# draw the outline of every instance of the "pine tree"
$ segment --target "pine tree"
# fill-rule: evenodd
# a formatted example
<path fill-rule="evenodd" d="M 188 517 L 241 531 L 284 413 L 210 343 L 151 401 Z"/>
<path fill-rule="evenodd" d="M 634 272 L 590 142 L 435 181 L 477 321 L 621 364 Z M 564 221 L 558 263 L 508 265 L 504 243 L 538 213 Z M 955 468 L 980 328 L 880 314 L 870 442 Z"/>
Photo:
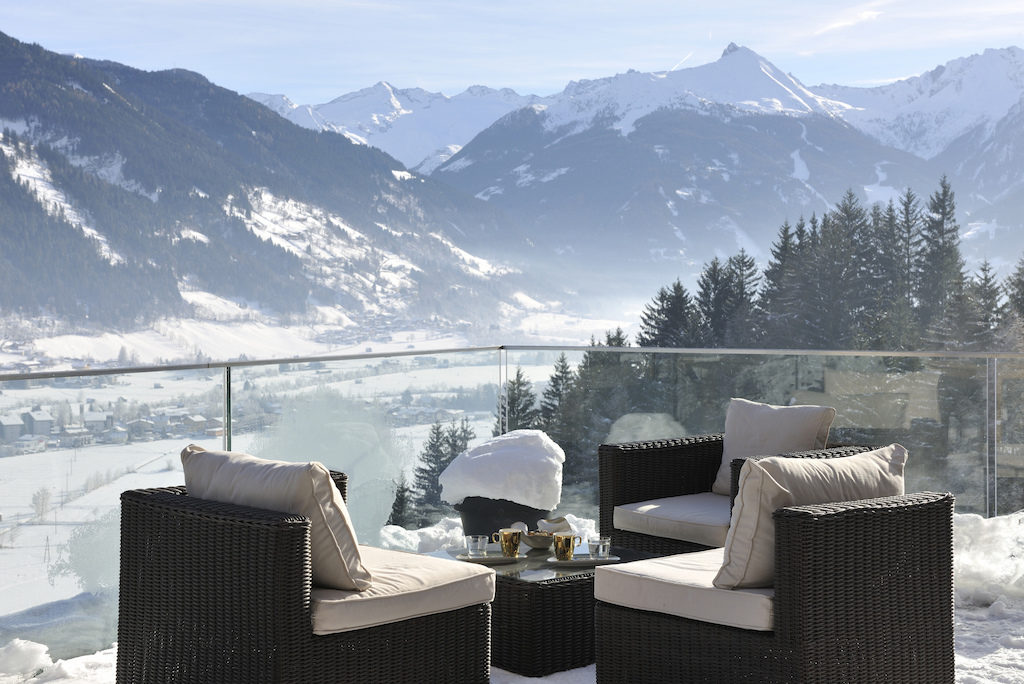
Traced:
<path fill-rule="evenodd" d="M 729 281 L 730 300 L 728 304 L 729 312 L 724 344 L 731 347 L 757 347 L 763 336 L 763 331 L 759 323 L 755 302 L 761 279 L 757 269 L 755 260 L 741 248 L 739 253 L 729 258 L 726 264 L 726 270 Z"/>
<path fill-rule="evenodd" d="M 646 305 L 641 315 L 640 330 L 637 336 L 637 345 L 644 347 L 680 348 L 693 347 L 697 342 L 697 311 L 692 297 L 678 279 L 670 286 L 660 288 L 653 301 Z"/>
<path fill-rule="evenodd" d="M 919 275 L 916 270 L 922 243 L 920 232 L 921 213 L 917 197 L 911 189 L 907 188 L 899 198 L 895 224 L 896 240 L 896 254 L 892 264 L 893 271 L 889 277 L 893 292 L 892 303 L 893 307 L 892 326 L 896 333 L 892 347 L 894 350 L 917 349 L 920 343 L 920 334 L 916 295 L 919 290 L 918 279 Z"/>
<path fill-rule="evenodd" d="M 1024 321 L 1024 257 L 1021 257 L 1017 263 L 1014 272 L 1008 277 L 1003 286 L 1006 297 L 1007 314 L 1015 316 L 1018 321 Z"/>
<path fill-rule="evenodd" d="M 475 438 L 475 432 L 472 428 L 468 419 L 464 417 L 457 425 L 453 419 L 446 431 L 444 441 L 450 463 L 457 456 L 466 450 L 470 441 Z"/>
<path fill-rule="evenodd" d="M 517 366 L 515 376 L 505 383 L 505 392 L 499 397 L 495 424 L 491 435 L 496 436 L 518 429 L 532 429 L 536 427 L 539 419 L 539 411 L 536 407 L 536 396 L 530 382 L 526 377 L 521 367 Z"/>
<path fill-rule="evenodd" d="M 700 325 L 701 343 L 707 347 L 721 347 L 725 346 L 732 309 L 731 305 L 733 298 L 731 288 L 731 279 L 728 270 L 718 257 L 714 257 L 704 268 L 698 280 L 697 306 L 701 316 Z"/>
<path fill-rule="evenodd" d="M 569 390 L 574 378 L 574 374 L 568 362 L 567 355 L 563 351 L 557 358 L 547 385 L 543 391 L 539 411 L 539 422 L 541 429 L 545 430 L 557 442 L 553 434 L 557 431 L 557 427 L 560 420 L 560 407 Z"/>
<path fill-rule="evenodd" d="M 445 440 L 445 431 L 440 422 L 435 422 L 431 428 L 420 456 L 420 465 L 415 468 L 413 484 L 416 491 L 416 503 L 418 508 L 422 509 L 440 506 L 441 501 L 441 489 L 438 480 L 440 475 L 449 464 L 454 455 L 450 457 Z"/>
<path fill-rule="evenodd" d="M 569 391 L 562 400 L 562 411 L 571 430 L 565 443 L 559 442 L 565 452 L 566 458 L 563 468 L 563 482 L 569 484 L 596 482 L 597 472 L 596 454 L 598 446 L 606 440 L 612 421 L 633 411 L 638 397 L 645 386 L 641 381 L 634 354 L 620 355 L 607 351 L 595 352 L 587 351 L 579 364 Z M 591 347 L 628 347 L 627 337 L 620 327 L 615 330 L 607 332 L 603 345 L 591 339 Z"/>
<path fill-rule="evenodd" d="M 414 471 L 413 490 L 413 507 L 405 518 L 416 521 L 420 526 L 432 524 L 444 516 L 452 514 L 453 509 L 442 501 L 439 477 L 453 460 L 461 453 L 467 449 L 469 442 L 476 436 L 465 417 L 458 426 L 453 419 L 447 428 L 443 427 L 439 421 L 432 425 L 420 455 L 420 463 Z"/>
<path fill-rule="evenodd" d="M 826 213 L 816 227 L 813 222 L 810 238 L 813 242 L 804 266 L 805 288 L 802 299 L 803 320 L 802 325 L 803 343 L 811 348 L 834 349 L 853 349 L 854 333 L 857 328 L 856 316 L 861 307 L 855 291 L 860 274 L 858 266 L 851 257 L 854 252 L 854 246 L 845 221 L 834 222 L 832 213 Z"/>
<path fill-rule="evenodd" d="M 935 342 L 935 332 L 941 337 L 948 337 L 948 331 L 942 331 L 943 322 L 959 317 L 952 309 L 960 305 L 952 300 L 963 295 L 965 282 L 964 266 L 959 247 L 959 225 L 955 216 L 955 197 L 947 178 L 943 176 L 940 180 L 940 188 L 929 198 L 928 209 L 921 229 L 921 248 L 918 261 L 918 289 L 919 315 L 922 326 L 933 332 L 931 342 Z"/>
<path fill-rule="evenodd" d="M 416 519 L 413 513 L 413 508 L 414 504 L 412 491 L 403 473 L 396 485 L 396 491 L 392 506 L 392 510 L 386 523 L 388 525 L 394 525 L 408 529 L 416 523 Z"/>
<path fill-rule="evenodd" d="M 891 200 L 883 209 L 881 203 L 872 206 L 870 222 L 870 242 L 871 252 L 866 258 L 863 267 L 870 282 L 870 290 L 861 327 L 860 347 L 870 349 L 899 349 L 904 333 L 900 326 L 905 322 L 900 309 L 902 301 L 900 279 L 908 280 L 908 274 L 901 273 L 899 268 L 900 256 L 900 240 L 897 211 Z"/>
<path fill-rule="evenodd" d="M 788 221 L 780 227 L 776 240 L 770 248 L 771 257 L 765 270 L 759 301 L 765 329 L 765 341 L 770 346 L 780 346 L 782 341 L 788 339 L 786 332 L 787 324 L 793 316 L 793 310 L 787 301 L 791 296 L 791 288 L 797 267 L 796 259 L 797 239 Z"/>
<path fill-rule="evenodd" d="M 970 349 L 980 351 L 996 351 L 999 330 L 1005 318 L 1006 306 L 1002 300 L 1002 293 L 991 265 L 988 259 L 984 259 L 975 277 L 969 281 L 968 290 L 972 308 L 976 315 L 968 331 L 967 341 Z"/>

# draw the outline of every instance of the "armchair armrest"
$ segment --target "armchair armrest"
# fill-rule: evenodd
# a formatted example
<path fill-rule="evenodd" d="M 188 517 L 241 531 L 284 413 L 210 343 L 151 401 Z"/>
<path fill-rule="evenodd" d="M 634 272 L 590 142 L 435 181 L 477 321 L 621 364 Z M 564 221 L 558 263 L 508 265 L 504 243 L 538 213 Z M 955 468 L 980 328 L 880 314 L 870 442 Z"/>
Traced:
<path fill-rule="evenodd" d="M 774 627 L 783 641 L 802 651 L 795 661 L 817 664 L 816 681 L 849 681 L 849 672 L 828 669 L 842 662 L 855 662 L 868 669 L 871 663 L 913 658 L 913 662 L 901 663 L 916 676 L 913 681 L 954 681 L 953 644 L 953 552 L 952 548 L 954 496 L 927 492 L 894 497 L 779 509 L 773 514 L 776 526 Z"/>
<path fill-rule="evenodd" d="M 275 649 L 299 635 L 311 633 L 310 600 L 312 577 L 309 519 L 301 516 L 189 497 L 183 490 L 138 490 L 122 492 L 118 643 L 129 652 L 119 655 L 118 663 L 159 663 L 159 668 L 176 659 L 181 663 L 177 672 L 150 673 L 154 679 L 189 679 L 203 672 L 220 672 L 251 668 L 252 672 L 272 670 Z M 120 677 L 118 681 L 137 679 L 137 675 Z"/>
<path fill-rule="evenodd" d="M 613 509 L 618 505 L 657 498 L 710 491 L 721 462 L 723 434 L 710 434 L 683 438 L 601 445 L 598 450 L 599 470 L 599 528 L 603 534 L 610 534 L 613 526 Z"/>
<path fill-rule="evenodd" d="M 312 634 L 310 601 L 312 574 L 309 519 L 304 516 L 190 497 L 183 486 L 125 491 L 121 496 L 121 524 L 118 641 L 118 681 L 216 679 L 216 673 L 251 673 L 251 682 L 266 679 L 265 674 L 280 671 L 282 654 Z M 348 479 L 340 472 L 331 475 L 344 496 Z"/>

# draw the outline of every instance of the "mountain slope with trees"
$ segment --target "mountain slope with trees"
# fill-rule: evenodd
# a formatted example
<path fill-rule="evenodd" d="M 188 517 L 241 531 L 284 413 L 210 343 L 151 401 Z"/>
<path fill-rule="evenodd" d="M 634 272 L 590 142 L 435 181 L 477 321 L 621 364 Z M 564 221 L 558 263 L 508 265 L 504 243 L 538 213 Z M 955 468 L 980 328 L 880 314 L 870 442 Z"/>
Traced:
<path fill-rule="evenodd" d="M 56 54 L 0 34 L 0 126 L 3 130 L 0 191 L 0 308 L 22 316 L 55 316 L 79 325 L 124 329 L 168 315 L 197 315 L 188 299 L 191 292 L 204 292 L 288 320 L 308 319 L 324 306 L 357 323 L 391 318 L 436 319 L 440 325 L 476 320 L 497 307 L 514 288 L 528 286 L 515 269 L 482 263 L 474 257 L 496 255 L 512 234 L 504 217 L 489 206 L 433 180 L 407 172 L 401 164 L 377 149 L 353 144 L 342 135 L 299 128 L 255 102 L 184 70 L 145 72 L 119 64 Z"/>

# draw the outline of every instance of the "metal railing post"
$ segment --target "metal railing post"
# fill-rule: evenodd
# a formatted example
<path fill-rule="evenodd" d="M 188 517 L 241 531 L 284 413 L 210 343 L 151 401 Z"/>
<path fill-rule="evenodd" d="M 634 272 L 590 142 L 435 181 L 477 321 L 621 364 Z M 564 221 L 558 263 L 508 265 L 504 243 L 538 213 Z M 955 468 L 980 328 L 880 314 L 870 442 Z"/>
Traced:
<path fill-rule="evenodd" d="M 232 405 L 231 382 L 231 366 L 227 365 L 224 369 L 224 398 L 223 441 L 224 449 L 228 451 L 232 450 Z"/>
<path fill-rule="evenodd" d="M 499 409 L 500 433 L 503 434 L 508 431 L 509 421 L 508 382 L 508 353 L 503 347 L 498 349 L 498 369 L 499 373 L 498 396 Z"/>
<path fill-rule="evenodd" d="M 987 362 L 987 402 L 986 429 L 987 433 L 986 446 L 986 517 L 998 516 L 998 451 L 999 405 L 998 370 L 998 358 L 988 357 Z"/>

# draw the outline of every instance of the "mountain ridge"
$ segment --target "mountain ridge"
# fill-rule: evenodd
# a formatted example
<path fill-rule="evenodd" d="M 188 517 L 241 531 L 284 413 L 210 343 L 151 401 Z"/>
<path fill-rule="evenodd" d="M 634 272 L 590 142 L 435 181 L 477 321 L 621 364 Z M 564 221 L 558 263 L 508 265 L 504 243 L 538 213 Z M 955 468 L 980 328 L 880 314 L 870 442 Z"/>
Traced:
<path fill-rule="evenodd" d="M 570 111 L 586 112 L 579 99 L 587 97 L 597 102 L 592 111 L 608 105 L 626 109 L 612 97 L 595 98 L 595 93 L 631 79 L 634 88 L 646 81 L 660 84 L 677 82 L 674 90 L 666 95 L 649 86 L 641 95 L 619 99 L 628 102 L 632 116 L 623 119 L 622 128 L 628 132 L 631 122 L 658 108 L 668 106 L 707 109 L 722 105 L 739 110 L 797 114 L 814 112 L 840 118 L 884 144 L 931 160 L 960 136 L 966 134 L 970 126 L 951 124 L 949 112 L 941 117 L 936 113 L 919 111 L 931 91 L 948 92 L 963 87 L 964 80 L 953 78 L 965 69 L 974 72 L 979 91 L 959 100 L 960 106 L 975 106 L 990 117 L 973 121 L 991 128 L 1024 94 L 1024 50 L 1012 46 L 954 59 L 925 73 L 882 86 L 863 87 L 828 84 L 807 87 L 794 76 L 782 72 L 767 59 L 748 48 L 730 42 L 717 61 L 668 72 L 638 72 L 633 70 L 610 77 L 569 82 L 560 93 L 534 99 L 523 106 L 537 105 L 562 112 L 550 125 L 578 122 Z M 896 111 L 873 112 L 867 105 L 898 97 L 907 101 Z M 942 117 L 948 130 L 931 136 L 929 144 L 914 143 L 920 130 L 937 128 L 935 121 Z M 450 138 L 436 148 L 459 149 L 481 130 Z M 338 109 L 332 113 L 352 129 L 359 126 L 359 115 Z M 759 96 L 751 97 L 751 75 L 759 72 L 764 77 Z M 383 85 L 379 83 L 374 87 L 339 96 L 326 104 L 340 105 L 348 96 L 363 93 Z M 377 136 L 372 143 L 390 151 L 386 134 Z M 992 98 L 979 97 L 982 90 L 1005 96 L 993 105 Z M 407 109 L 402 113 L 407 122 L 417 116 L 416 110 Z M 1001 70 L 1002 79 L 994 84 L 990 74 Z M 448 97 L 417 89 L 427 97 Z M 434 133 L 426 124 L 419 128 L 430 136 Z M 1001 64 L 1007 67 L 998 71 L 990 67 Z M 385 84 L 395 92 L 404 92 L 390 84 Z M 303 105 L 322 109 L 327 105 Z"/>
<path fill-rule="evenodd" d="M 501 302 L 516 311 L 511 293 L 524 281 L 515 267 L 475 268 L 472 261 L 486 262 L 511 234 L 501 213 L 432 179 L 407 172 L 401 163 L 375 148 L 353 144 L 341 135 L 296 127 L 252 100 L 215 85 L 201 75 L 182 70 L 147 72 L 111 62 L 64 56 L 0 35 L 0 124 L 5 130 L 3 159 L 10 183 L 0 197 L 0 254 L 0 287 L 3 310 L 27 316 L 57 315 L 79 324 L 121 329 L 196 310 L 190 299 L 197 290 L 246 307 L 257 306 L 276 321 L 329 318 L 354 326 L 398 320 L 434 320 L 439 328 L 488 318 Z M 28 225 L 37 225 L 56 236 L 78 236 L 72 243 L 60 238 L 68 255 L 58 258 L 25 238 Z M 86 288 L 75 264 L 91 264 L 96 273 Z M 47 178 L 32 190 L 29 177 Z M 101 282 L 122 283 L 135 283 L 105 289 Z M 104 249 L 122 259 L 111 264 Z M 59 206 L 45 199 L 61 195 Z"/>

